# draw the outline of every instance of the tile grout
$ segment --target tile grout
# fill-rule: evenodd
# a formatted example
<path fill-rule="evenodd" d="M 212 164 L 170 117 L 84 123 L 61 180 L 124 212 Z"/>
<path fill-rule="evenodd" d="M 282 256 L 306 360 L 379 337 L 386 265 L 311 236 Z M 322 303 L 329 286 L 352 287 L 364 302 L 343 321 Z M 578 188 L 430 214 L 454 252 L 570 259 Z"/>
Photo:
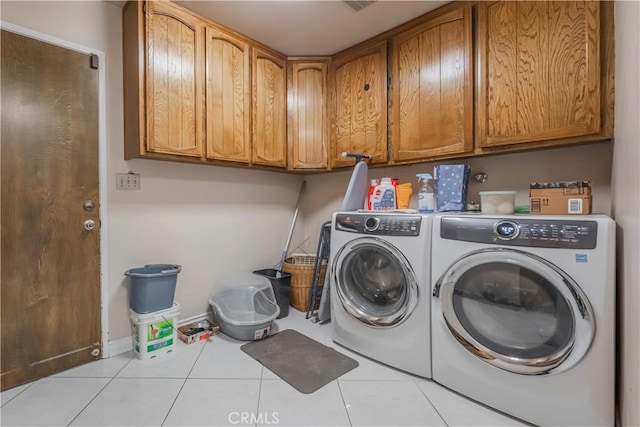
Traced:
<path fill-rule="evenodd" d="M 162 427 L 166 423 L 167 419 L 184 388 L 194 368 L 202 354 L 208 342 L 206 342 L 202 347 L 188 373 L 176 395 L 167 411 L 167 412 L 162 421 L 161 425 Z"/>
<path fill-rule="evenodd" d="M 353 423 L 352 423 L 345 398 L 340 385 L 340 380 L 339 382 L 336 378 L 336 383 L 342 400 L 344 409 L 348 419 L 350 427 L 353 427 Z"/>
<path fill-rule="evenodd" d="M 111 377 L 109 381 L 97 392 L 93 398 L 89 400 L 83 408 L 79 410 L 71 420 L 70 422 L 65 425 L 70 426 L 81 414 L 105 389 L 112 382 L 113 382 L 116 377 L 114 376 L 115 377 Z"/>

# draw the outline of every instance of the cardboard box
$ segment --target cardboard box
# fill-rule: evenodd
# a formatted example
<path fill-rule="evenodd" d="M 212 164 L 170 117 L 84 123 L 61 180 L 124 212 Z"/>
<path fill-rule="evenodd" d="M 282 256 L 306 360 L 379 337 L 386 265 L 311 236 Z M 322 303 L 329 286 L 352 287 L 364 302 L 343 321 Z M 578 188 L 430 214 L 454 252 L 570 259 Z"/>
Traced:
<path fill-rule="evenodd" d="M 530 214 L 565 215 L 585 215 L 591 213 L 591 208 L 592 196 L 576 195 L 563 195 L 559 196 L 539 197 L 530 197 Z"/>
<path fill-rule="evenodd" d="M 557 182 L 530 182 L 530 197 L 553 197 L 571 195 L 591 196 L 591 181 L 559 181 Z"/>
<path fill-rule="evenodd" d="M 530 197 L 548 197 L 571 196 L 591 196 L 591 187 L 565 187 L 563 188 L 546 188 L 530 189 Z"/>
<path fill-rule="evenodd" d="M 178 328 L 178 336 L 180 340 L 187 344 L 190 344 L 198 341 L 205 340 L 219 333 L 220 329 L 218 325 L 206 319 L 198 321 L 191 324 L 182 326 Z"/>

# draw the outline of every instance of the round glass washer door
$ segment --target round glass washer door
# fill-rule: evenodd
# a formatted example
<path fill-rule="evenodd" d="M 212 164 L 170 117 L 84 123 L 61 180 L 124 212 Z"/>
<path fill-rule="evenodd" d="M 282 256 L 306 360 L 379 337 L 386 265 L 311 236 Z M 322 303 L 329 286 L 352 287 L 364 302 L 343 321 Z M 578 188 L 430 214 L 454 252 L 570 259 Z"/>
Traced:
<path fill-rule="evenodd" d="M 455 339 L 467 350 L 485 362 L 507 371 L 520 374 L 537 375 L 561 372 L 575 365 L 587 352 L 592 342 L 595 330 L 593 311 L 583 291 L 566 273 L 548 261 L 533 254 L 511 249 L 499 248 L 474 251 L 454 262 L 434 286 L 434 301 L 440 305 L 444 322 Z"/>
<path fill-rule="evenodd" d="M 369 326 L 384 328 L 397 326 L 406 320 L 416 307 L 418 299 L 418 287 L 413 270 L 403 254 L 394 246 L 383 239 L 364 237 L 347 242 L 336 254 L 332 267 L 337 296 L 347 313 L 357 320 Z"/>

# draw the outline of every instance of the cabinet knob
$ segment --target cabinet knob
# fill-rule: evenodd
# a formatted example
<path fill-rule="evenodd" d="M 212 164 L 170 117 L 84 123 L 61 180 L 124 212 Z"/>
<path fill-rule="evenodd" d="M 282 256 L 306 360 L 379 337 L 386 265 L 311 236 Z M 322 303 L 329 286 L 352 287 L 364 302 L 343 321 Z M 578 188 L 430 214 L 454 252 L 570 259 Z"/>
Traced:
<path fill-rule="evenodd" d="M 364 90 L 367 91 L 370 89 L 370 84 L 366 83 L 364 86 Z"/>

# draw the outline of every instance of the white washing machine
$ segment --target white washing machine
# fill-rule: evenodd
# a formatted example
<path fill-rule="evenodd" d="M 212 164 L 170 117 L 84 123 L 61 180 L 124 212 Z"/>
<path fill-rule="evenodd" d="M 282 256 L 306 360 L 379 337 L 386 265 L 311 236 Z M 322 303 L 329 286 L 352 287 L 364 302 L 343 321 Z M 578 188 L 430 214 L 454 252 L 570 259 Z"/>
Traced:
<path fill-rule="evenodd" d="M 528 422 L 544 426 L 614 426 L 615 270 L 615 226 L 613 220 L 603 215 L 578 216 L 512 216 L 460 215 L 437 215 L 434 219 L 432 255 L 433 304 L 432 309 L 432 357 L 434 381 L 484 404 Z"/>
<path fill-rule="evenodd" d="M 390 213 L 376 213 L 341 212 L 333 214 L 330 247 L 331 320 L 333 337 L 335 342 L 365 356 L 401 370 L 427 378 L 431 378 L 430 339 L 430 241 L 433 215 Z"/>

